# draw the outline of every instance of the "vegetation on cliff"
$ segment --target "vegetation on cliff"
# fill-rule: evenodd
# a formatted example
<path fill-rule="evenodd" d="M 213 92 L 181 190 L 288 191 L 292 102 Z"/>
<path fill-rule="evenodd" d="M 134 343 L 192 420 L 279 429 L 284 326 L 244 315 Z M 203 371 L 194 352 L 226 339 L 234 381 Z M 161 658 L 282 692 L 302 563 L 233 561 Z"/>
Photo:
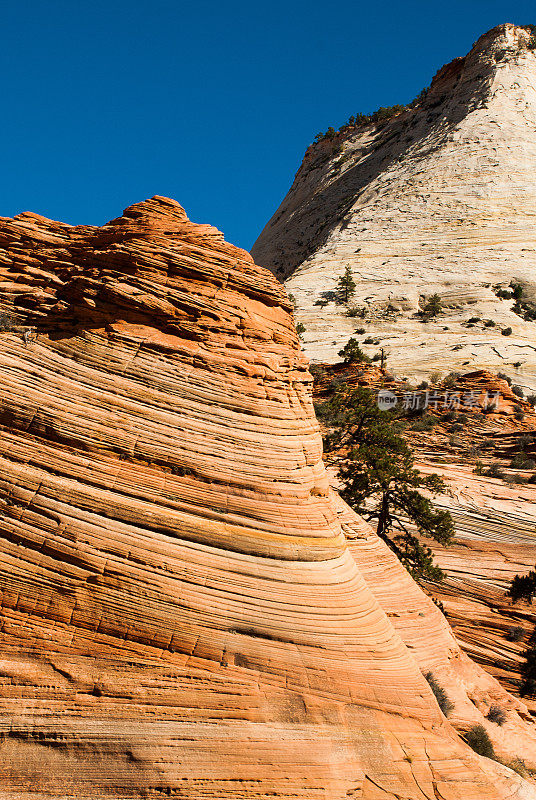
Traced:
<path fill-rule="evenodd" d="M 324 132 L 319 132 L 315 137 L 314 142 L 334 140 L 338 135 L 353 131 L 368 125 L 379 125 L 388 121 L 394 117 L 415 107 L 423 102 L 427 95 L 429 89 L 423 89 L 415 99 L 408 105 L 397 104 L 379 108 L 371 114 L 358 113 L 349 117 L 348 121 L 337 129 L 331 126 Z"/>
<path fill-rule="evenodd" d="M 368 390 L 360 387 L 350 388 L 343 383 L 318 411 L 332 430 L 325 440 L 326 452 L 334 456 L 342 486 L 341 495 L 355 511 L 370 521 L 376 521 L 378 535 L 391 547 L 414 577 L 438 581 L 444 578 L 442 570 L 434 564 L 432 550 L 421 542 L 419 536 L 432 538 L 445 546 L 452 540 L 454 533 L 453 520 L 448 512 L 435 509 L 429 497 L 446 491 L 445 485 L 437 474 L 424 476 L 416 469 L 411 449 L 401 434 L 402 426 L 399 418 L 379 408 L 376 397 Z"/>
<path fill-rule="evenodd" d="M 338 278 L 337 291 L 339 301 L 343 303 L 348 303 L 351 298 L 355 293 L 356 285 L 350 265 L 346 265 L 344 274 Z"/>
<path fill-rule="evenodd" d="M 536 629 L 535 629 L 528 648 L 524 652 L 524 662 L 521 668 L 521 672 L 522 680 L 520 688 L 520 695 L 525 696 L 536 697 Z M 526 576 L 516 575 L 512 581 L 507 593 L 514 603 L 524 599 L 531 604 L 536 594 L 536 569 L 531 571 Z"/>

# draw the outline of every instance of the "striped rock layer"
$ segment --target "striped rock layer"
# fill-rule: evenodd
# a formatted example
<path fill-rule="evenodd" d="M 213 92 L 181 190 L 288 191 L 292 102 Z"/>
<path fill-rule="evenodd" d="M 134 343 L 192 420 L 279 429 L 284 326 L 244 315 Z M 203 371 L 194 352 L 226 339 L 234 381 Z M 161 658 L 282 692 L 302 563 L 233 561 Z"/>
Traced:
<path fill-rule="evenodd" d="M 312 359 L 333 363 L 341 347 L 363 322 L 368 337 L 381 337 L 392 369 L 419 378 L 469 365 L 508 372 L 527 389 L 536 390 L 536 324 L 514 312 L 514 299 L 500 299 L 493 287 L 507 288 L 512 281 L 522 287 L 524 301 L 536 309 L 536 251 L 534 240 L 536 209 L 536 50 L 529 31 L 509 24 L 500 26 L 481 37 L 469 53 L 440 69 L 423 99 L 386 121 L 361 125 L 310 145 L 288 193 L 251 250 L 256 262 L 274 270 L 295 298 L 299 321 L 305 326 L 304 349 Z M 350 304 L 364 309 L 364 320 L 346 316 L 347 306 L 336 302 L 335 288 L 348 265 L 358 286 Z M 416 315 L 435 292 L 440 295 L 444 312 L 426 323 Z"/>
<path fill-rule="evenodd" d="M 321 440 L 311 404 L 311 379 L 295 333 L 288 297 L 276 280 L 209 226 L 193 225 L 177 202 L 157 197 L 133 206 L 104 227 L 73 227 L 28 214 L 0 221 L 0 515 L 0 642 L 0 794 L 5 800 L 121 797 L 240 798 L 493 800 L 536 797 L 534 789 L 513 771 L 470 750 L 440 711 L 412 650 L 423 615 L 406 614 L 398 633 L 384 609 L 422 602 L 406 572 L 389 563 L 383 576 L 373 572 L 386 556 L 362 542 L 358 559 L 347 544 L 348 531 L 362 524 L 331 495 L 321 456 Z M 429 659 L 449 661 L 448 652 Z"/>

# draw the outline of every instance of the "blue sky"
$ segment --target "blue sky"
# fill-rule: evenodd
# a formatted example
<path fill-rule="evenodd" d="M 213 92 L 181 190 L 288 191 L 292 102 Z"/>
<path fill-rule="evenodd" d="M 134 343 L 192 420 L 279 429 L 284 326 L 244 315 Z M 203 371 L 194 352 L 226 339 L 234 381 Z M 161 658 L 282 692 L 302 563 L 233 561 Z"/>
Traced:
<path fill-rule="evenodd" d="M 0 61 L 2 81 L 0 215 L 11 216 L 27 209 L 71 223 L 101 224 L 119 214 L 124 207 L 157 193 L 174 197 L 185 207 L 192 221 L 216 224 L 229 241 L 249 249 L 289 187 L 306 148 L 319 130 L 342 124 L 349 115 L 411 100 L 429 81 L 441 65 L 468 50 L 481 33 L 502 22 L 536 23 L 534 2 L 482 0 L 437 2 L 327 2 L 291 0 L 266 3 L 159 0 L 140 1 L 19 0 L 2 6 Z"/>

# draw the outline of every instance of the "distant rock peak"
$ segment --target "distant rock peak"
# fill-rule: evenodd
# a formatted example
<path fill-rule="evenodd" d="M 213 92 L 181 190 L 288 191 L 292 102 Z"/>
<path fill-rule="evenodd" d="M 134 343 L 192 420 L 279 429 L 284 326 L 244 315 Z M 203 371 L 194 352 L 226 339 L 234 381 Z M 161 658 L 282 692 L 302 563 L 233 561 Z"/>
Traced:
<path fill-rule="evenodd" d="M 346 305 L 335 302 L 337 280 L 348 266 L 358 286 L 352 301 L 366 320 L 367 339 L 387 335 L 392 368 L 412 377 L 428 377 L 433 371 L 477 367 L 510 372 L 520 369 L 525 389 L 536 389 L 536 353 L 533 322 L 516 313 L 515 305 L 498 297 L 496 288 L 522 282 L 531 301 L 536 291 L 536 249 L 534 245 L 534 220 L 536 213 L 536 31 L 506 23 L 481 36 L 467 55 L 455 59 L 438 71 L 429 88 L 410 106 L 382 110 L 371 124 L 359 122 L 329 133 L 309 147 L 290 189 L 251 250 L 255 261 L 271 269 L 294 295 L 298 320 L 305 326 L 304 349 L 313 360 L 333 362 L 356 328 L 356 318 L 346 318 Z M 448 312 L 426 327 L 417 319 L 423 298 L 439 293 Z M 473 318 L 489 321 L 484 331 L 466 329 L 476 325 Z"/>

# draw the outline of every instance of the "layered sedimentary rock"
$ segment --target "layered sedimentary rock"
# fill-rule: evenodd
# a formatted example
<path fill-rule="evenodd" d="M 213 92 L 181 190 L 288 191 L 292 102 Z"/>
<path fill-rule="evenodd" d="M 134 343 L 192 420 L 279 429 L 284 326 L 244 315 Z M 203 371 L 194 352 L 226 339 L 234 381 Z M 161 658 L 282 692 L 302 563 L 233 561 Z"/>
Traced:
<path fill-rule="evenodd" d="M 513 363 L 521 373 L 521 384 L 536 389 L 536 324 L 513 312 L 514 300 L 498 298 L 493 287 L 508 287 L 511 281 L 522 287 L 524 300 L 534 310 L 536 282 L 536 252 L 534 241 L 536 206 L 536 53 L 529 31 L 505 24 L 481 37 L 468 55 L 440 69 L 423 99 L 386 121 L 345 129 L 310 146 L 287 196 L 265 228 L 251 252 L 257 262 L 274 270 L 295 297 L 298 318 L 305 327 L 304 347 L 308 355 L 320 361 L 331 362 L 362 320 L 346 317 L 346 306 L 335 301 L 337 279 L 350 265 L 358 287 L 351 303 L 363 309 L 367 335 L 380 336 L 390 355 L 390 363 L 398 373 L 422 377 L 434 372 L 474 365 L 513 373 Z M 425 322 L 416 315 L 433 293 L 441 295 L 443 314 Z"/>
<path fill-rule="evenodd" d="M 434 544 L 435 560 L 448 576 L 442 585 L 434 588 L 434 593 L 442 602 L 448 614 L 448 620 L 464 650 L 512 692 L 518 692 L 524 652 L 536 625 L 536 608 L 526 603 L 512 604 L 504 594 L 516 574 L 524 575 L 534 568 L 536 561 L 536 493 L 533 485 L 507 483 L 499 478 L 475 475 L 473 466 L 462 462 L 446 464 L 434 463 L 428 458 L 420 461 L 419 466 L 424 472 L 435 471 L 443 477 L 452 494 L 443 498 L 441 505 L 449 510 L 455 520 L 456 536 L 452 545 L 446 549 Z M 536 712 L 535 698 L 523 698 L 526 705 Z"/>
<path fill-rule="evenodd" d="M 332 392 L 333 383 L 363 386 L 377 392 L 382 386 L 396 393 L 400 406 L 408 405 L 406 436 L 422 473 L 440 473 L 449 491 L 435 501 L 453 515 L 456 533 L 453 542 L 446 548 L 431 539 L 425 539 L 447 576 L 442 584 L 429 584 L 428 591 L 444 605 L 448 620 L 463 651 L 500 681 L 509 692 L 518 695 L 524 654 L 536 623 L 535 606 L 525 603 L 512 604 L 505 593 L 515 575 L 529 573 L 536 561 L 536 489 L 535 485 L 536 413 L 532 404 L 518 396 L 504 379 L 483 370 L 466 373 L 416 392 L 374 364 L 337 364 L 315 368 L 315 399 L 322 404 Z M 512 700 L 481 677 L 468 684 L 468 698 L 473 700 L 471 686 L 479 685 L 478 708 L 485 714 L 491 702 L 506 710 L 512 708 Z M 416 644 L 407 638 L 400 624 L 398 604 L 381 603 L 405 641 L 417 648 L 424 668 L 428 657 L 426 641 L 443 641 L 440 635 L 423 636 L 424 622 L 419 626 Z M 519 739 L 504 738 L 504 728 L 484 721 L 498 750 L 520 758 Z M 351 549 L 367 540 L 370 553 L 383 546 L 369 529 L 362 525 L 350 538 Z M 535 748 L 522 725 L 521 746 L 528 764 L 533 763 Z M 457 702 L 455 714 L 448 718 L 461 730 L 468 726 Z M 520 714 L 525 720 L 528 707 L 534 715 L 535 699 L 524 696 Z M 423 417 L 415 413 L 414 397 L 422 409 L 428 398 L 429 406 Z M 372 587 L 377 598 L 390 589 L 388 580 L 384 586 Z M 419 610 L 428 618 L 433 608 L 426 601 Z M 455 659 L 457 678 L 468 671 Z M 383 555 L 373 567 L 383 577 Z M 475 710 L 464 704 L 465 711 L 473 718 Z M 451 651 L 451 646 L 441 646 L 441 655 Z M 512 716 L 508 710 L 508 730 L 512 731 Z M 486 684 L 491 693 L 485 698 Z M 499 470 L 489 475 L 492 466 Z"/>
<path fill-rule="evenodd" d="M 3 798 L 144 797 L 168 795 L 185 798 L 423 798 L 453 800 L 536 797 L 533 788 L 508 768 L 473 754 L 443 717 L 413 655 L 394 629 L 348 548 L 322 462 L 320 437 L 311 404 L 310 378 L 294 327 L 287 296 L 274 278 L 210 227 L 193 225 L 176 202 L 154 197 L 100 228 L 67 226 L 30 214 L 0 221 L 0 359 L 1 399 L 0 433 L 1 745 L 0 789 Z"/>
<path fill-rule="evenodd" d="M 506 483 L 474 472 L 477 455 L 482 469 L 506 455 L 506 464 L 522 442 L 528 454 L 535 447 L 536 415 L 528 402 L 518 397 L 505 380 L 481 370 L 409 395 L 418 397 L 421 405 L 430 400 L 426 415 L 431 424 L 421 433 L 410 424 L 405 433 L 422 471 L 440 473 L 450 490 L 435 501 L 453 514 L 456 533 L 453 543 L 446 548 L 427 538 L 424 543 L 434 549 L 437 562 L 446 570 L 445 583 L 429 585 L 429 591 L 444 604 L 462 646 L 463 652 L 443 614 L 413 581 L 390 550 L 363 520 L 359 520 L 335 494 L 333 500 L 351 551 L 367 583 L 425 674 L 431 671 L 455 706 L 448 719 L 461 733 L 476 723 L 485 726 L 499 756 L 510 763 L 523 762 L 529 768 L 536 769 L 536 723 L 528 712 L 535 704 L 525 697 L 522 702 L 508 694 L 518 690 L 522 652 L 536 622 L 529 607 L 513 607 L 504 594 L 515 573 L 528 573 L 536 559 L 536 491 L 533 484 Z M 337 364 L 315 370 L 315 398 L 321 404 L 333 390 L 333 382 L 364 386 L 376 391 L 384 385 L 396 394 L 402 406 L 408 396 L 408 386 L 396 381 L 374 364 Z M 494 705 L 504 710 L 506 723 L 500 726 L 486 718 Z M 521 623 L 524 627 L 523 641 L 508 641 L 511 629 Z M 504 468 L 513 481 L 527 471 Z M 466 652 L 499 679 L 500 683 L 467 657 Z M 334 488 L 338 486 L 335 471 L 330 468 Z M 422 421 L 413 411 L 407 412 L 410 419 Z M 518 418 L 521 408 L 525 414 L 522 420 Z M 486 414 L 480 411 L 491 403 Z"/>
<path fill-rule="evenodd" d="M 445 617 L 429 597 L 420 589 L 387 546 L 364 521 L 358 520 L 336 495 L 335 501 L 349 541 L 349 547 L 368 585 L 425 674 L 431 672 L 454 706 L 448 720 L 462 733 L 477 723 L 485 727 L 497 753 L 506 763 L 523 762 L 528 769 L 536 770 L 536 722 L 531 716 L 526 704 L 508 693 L 499 682 L 471 660 L 460 648 Z M 456 599 L 451 598 L 454 605 L 458 604 L 459 608 L 456 621 L 470 630 L 478 627 L 478 621 L 473 618 L 475 604 L 469 584 L 460 592 L 459 571 L 448 573 L 451 580 L 446 589 L 434 587 L 434 592 L 443 597 L 452 593 L 452 589 L 457 586 Z M 441 562 L 448 570 L 460 557 L 460 544 L 463 540 L 458 529 L 454 557 L 446 548 Z M 501 727 L 486 718 L 493 706 L 498 706 L 504 711 L 506 721 Z M 467 576 L 466 566 L 461 573 Z"/>

